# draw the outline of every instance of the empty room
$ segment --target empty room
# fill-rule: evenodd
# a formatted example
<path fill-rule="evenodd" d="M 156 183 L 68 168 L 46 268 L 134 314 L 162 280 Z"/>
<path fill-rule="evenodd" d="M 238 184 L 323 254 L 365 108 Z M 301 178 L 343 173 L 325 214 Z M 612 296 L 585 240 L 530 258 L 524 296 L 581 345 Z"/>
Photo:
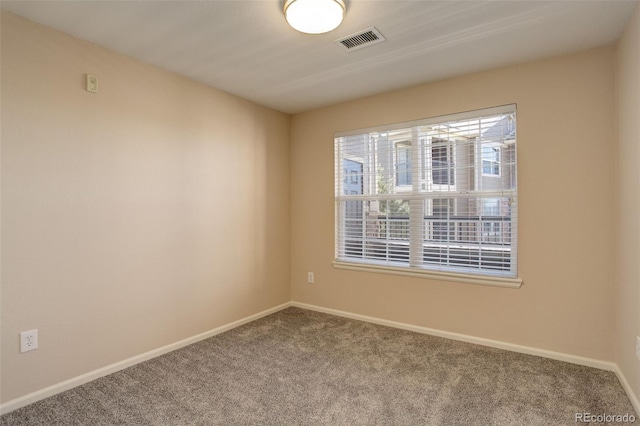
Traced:
<path fill-rule="evenodd" d="M 1 1 L 0 6 L 0 347 L 0 425 L 551 425 L 640 423 L 640 4 L 637 0 L 554 1 L 362 0 L 159 1 Z"/>

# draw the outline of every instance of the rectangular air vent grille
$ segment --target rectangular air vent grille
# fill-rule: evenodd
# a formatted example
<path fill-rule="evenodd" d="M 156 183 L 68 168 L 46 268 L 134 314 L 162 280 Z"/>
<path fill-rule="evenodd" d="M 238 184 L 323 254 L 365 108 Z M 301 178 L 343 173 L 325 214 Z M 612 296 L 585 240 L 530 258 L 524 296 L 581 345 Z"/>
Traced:
<path fill-rule="evenodd" d="M 369 28 L 336 41 L 340 45 L 346 50 L 349 51 L 355 50 L 376 44 L 387 40 L 382 35 L 375 27 Z"/>

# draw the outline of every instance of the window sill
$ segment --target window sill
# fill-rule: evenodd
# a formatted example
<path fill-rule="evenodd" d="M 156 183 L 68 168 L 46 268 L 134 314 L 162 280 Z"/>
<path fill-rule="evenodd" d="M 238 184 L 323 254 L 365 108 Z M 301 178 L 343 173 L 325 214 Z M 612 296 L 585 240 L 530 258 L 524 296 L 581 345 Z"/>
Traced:
<path fill-rule="evenodd" d="M 489 286 L 508 288 L 520 288 L 523 284 L 522 278 L 507 278 L 490 276 L 470 275 L 455 273 L 432 271 L 422 269 L 403 267 L 398 267 L 339 261 L 335 260 L 333 263 L 334 268 L 339 269 L 364 272 L 388 274 L 412 277 L 442 281 L 448 281 Z"/>

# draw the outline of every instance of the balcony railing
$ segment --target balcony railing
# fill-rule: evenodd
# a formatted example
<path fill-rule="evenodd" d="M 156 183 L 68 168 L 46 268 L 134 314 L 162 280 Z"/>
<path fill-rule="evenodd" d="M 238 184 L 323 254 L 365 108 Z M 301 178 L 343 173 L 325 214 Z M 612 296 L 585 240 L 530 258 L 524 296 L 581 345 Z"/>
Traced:
<path fill-rule="evenodd" d="M 509 271 L 511 267 L 511 221 L 510 217 L 492 216 L 460 216 L 444 218 L 437 216 L 425 216 L 423 223 L 423 264 L 430 265 L 470 268 L 481 270 Z M 344 256 L 348 258 L 367 259 L 378 261 L 408 263 L 410 254 L 410 220 L 406 217 L 399 217 L 377 215 L 368 217 L 364 222 L 362 218 L 346 219 L 343 246 Z"/>
<path fill-rule="evenodd" d="M 427 242 L 477 244 L 510 245 L 511 239 L 511 218 L 500 216 L 452 216 L 448 217 L 432 216 L 425 216 L 423 223 L 423 240 Z M 366 239 L 394 240 L 399 241 L 410 239 L 410 223 L 409 218 L 380 215 L 366 217 L 365 230 Z M 362 219 L 346 220 L 347 233 L 353 236 L 362 235 Z"/>

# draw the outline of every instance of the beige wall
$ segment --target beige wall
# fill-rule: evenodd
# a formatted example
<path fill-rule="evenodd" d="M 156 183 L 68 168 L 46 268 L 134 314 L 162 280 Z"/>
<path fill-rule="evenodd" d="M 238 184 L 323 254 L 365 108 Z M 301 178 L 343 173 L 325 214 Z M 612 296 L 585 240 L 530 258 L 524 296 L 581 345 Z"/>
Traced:
<path fill-rule="evenodd" d="M 290 117 L 27 21 L 5 12 L 1 24 L 2 251 L 1 398 L 2 402 L 205 331 L 289 301 L 289 139 Z M 19 355 L 18 332 L 38 327 L 40 349 Z M 99 77 L 99 94 L 83 91 L 84 73 L 93 73 Z"/>
<path fill-rule="evenodd" d="M 629 382 L 636 395 L 640 397 L 640 361 L 635 358 L 635 348 L 636 336 L 640 336 L 640 229 L 640 174 L 639 170 L 640 160 L 640 7 L 636 7 L 634 14 L 618 45 L 617 58 L 617 99 L 619 148 L 617 154 L 617 183 L 618 193 L 617 204 L 616 297 L 616 355 L 615 360 Z"/>
<path fill-rule="evenodd" d="M 292 118 L 291 143 L 292 257 L 292 296 L 295 301 L 406 323 L 607 361 L 614 359 L 614 180 L 615 121 L 614 108 L 614 47 L 608 47 L 557 58 L 475 74 L 393 92 L 296 115 Z M 519 274 L 526 284 L 519 290 L 333 269 L 331 264 L 334 255 L 333 136 L 335 132 L 501 105 L 515 102 L 518 108 L 519 212 Z M 315 271 L 315 284 L 306 284 L 306 271 Z"/>

